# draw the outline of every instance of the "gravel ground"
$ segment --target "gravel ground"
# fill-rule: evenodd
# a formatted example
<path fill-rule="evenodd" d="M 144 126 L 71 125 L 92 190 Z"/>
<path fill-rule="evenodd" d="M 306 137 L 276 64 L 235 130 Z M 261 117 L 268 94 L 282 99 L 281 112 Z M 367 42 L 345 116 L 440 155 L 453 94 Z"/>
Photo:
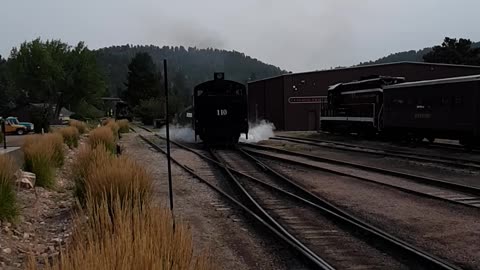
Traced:
<path fill-rule="evenodd" d="M 467 269 L 476 269 L 480 268 L 480 224 L 479 220 L 480 210 L 460 206 L 419 197 L 390 188 L 349 178 L 309 169 L 292 166 L 282 162 L 263 159 L 268 164 L 296 181 L 314 193 L 343 208 L 363 219 L 427 251 Z"/>
<path fill-rule="evenodd" d="M 382 148 L 386 150 L 409 151 L 407 152 L 429 154 L 437 156 L 446 156 L 456 158 L 470 159 L 480 161 L 480 154 L 477 152 L 468 152 L 460 150 L 444 149 L 425 146 L 416 144 L 403 144 L 386 141 L 376 140 L 369 140 L 352 135 L 350 136 L 335 135 L 326 133 L 310 132 L 277 132 L 274 134 L 289 136 L 295 136 L 316 139 L 321 139 L 342 142 L 359 145 L 362 145 L 367 147 Z"/>
<path fill-rule="evenodd" d="M 4 222 L 0 222 L 0 270 L 9 270 L 24 269 L 29 255 L 33 255 L 41 265 L 47 259 L 51 259 L 58 256 L 61 247 L 65 247 L 69 240 L 72 229 L 72 215 L 75 204 L 75 199 L 73 193 L 74 184 L 71 180 L 69 176 L 71 165 L 78 149 L 71 150 L 65 146 L 66 157 L 64 166 L 56 171 L 56 187 L 50 190 L 39 187 L 32 189 L 17 188 L 17 201 L 20 213 L 16 221 L 12 223 Z M 83 144 L 84 138 L 83 137 L 80 143 Z"/>
<path fill-rule="evenodd" d="M 174 196 L 174 212 L 176 219 L 189 224 L 191 228 L 196 252 L 208 252 L 213 255 L 219 269 L 305 269 L 297 260 L 288 259 L 293 255 L 274 239 L 262 236 L 260 231 L 255 228 L 254 224 L 243 218 L 243 214 L 235 209 L 227 202 L 208 187 L 190 176 L 179 167 L 172 163 L 172 172 Z M 153 150 L 134 133 L 124 134 L 121 143 L 125 153 L 132 157 L 147 168 L 152 174 L 156 180 L 155 189 L 159 203 L 168 206 L 168 189 L 166 159 L 164 155 Z M 202 168 L 203 174 L 208 175 L 213 179 L 218 179 L 216 174 L 208 170 L 204 164 L 198 164 L 198 160 L 193 159 L 194 155 L 178 152 L 173 147 L 172 155 L 193 167 L 195 169 Z M 149 133 L 138 130 L 146 135 Z"/>
<path fill-rule="evenodd" d="M 303 152 L 307 154 L 350 162 L 368 166 L 376 167 L 391 170 L 433 178 L 458 183 L 480 187 L 480 170 L 470 170 L 454 168 L 436 163 L 427 163 L 403 159 L 363 153 L 358 153 L 331 149 L 291 142 L 270 140 L 262 143 L 262 144 L 281 148 L 293 151 Z"/>

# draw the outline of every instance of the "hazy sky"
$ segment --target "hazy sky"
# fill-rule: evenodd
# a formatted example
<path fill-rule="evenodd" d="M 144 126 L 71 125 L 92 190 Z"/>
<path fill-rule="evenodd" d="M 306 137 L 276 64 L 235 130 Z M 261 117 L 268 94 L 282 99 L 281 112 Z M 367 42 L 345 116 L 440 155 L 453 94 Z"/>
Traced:
<path fill-rule="evenodd" d="M 128 0 L 0 0 L 0 55 L 7 56 L 12 47 L 37 37 L 61 39 L 72 44 L 82 40 L 92 49 L 111 45 L 132 44 L 177 45 L 233 49 L 288 70 L 299 71 L 327 68 L 334 66 L 356 64 L 362 61 L 373 60 L 393 52 L 421 48 L 440 43 L 445 36 L 469 38 L 480 42 L 480 31 L 478 15 L 480 4 L 479 0 L 279 0 Z"/>

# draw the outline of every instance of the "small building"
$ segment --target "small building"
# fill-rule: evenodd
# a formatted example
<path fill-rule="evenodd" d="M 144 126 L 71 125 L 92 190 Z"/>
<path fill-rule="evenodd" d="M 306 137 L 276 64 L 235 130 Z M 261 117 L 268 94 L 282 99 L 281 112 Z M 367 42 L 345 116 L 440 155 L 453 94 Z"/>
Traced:
<path fill-rule="evenodd" d="M 285 130 L 289 131 L 300 130 L 318 130 L 320 126 L 320 112 L 321 104 L 325 103 L 328 87 L 338 83 L 358 80 L 365 77 L 378 75 L 389 76 L 405 77 L 406 81 L 415 81 L 480 74 L 480 66 L 475 66 L 440 64 L 417 62 L 398 62 L 392 63 L 327 70 L 286 74 L 270 78 L 248 82 L 248 109 L 250 123 L 265 119 L 273 123 L 277 130 Z"/>

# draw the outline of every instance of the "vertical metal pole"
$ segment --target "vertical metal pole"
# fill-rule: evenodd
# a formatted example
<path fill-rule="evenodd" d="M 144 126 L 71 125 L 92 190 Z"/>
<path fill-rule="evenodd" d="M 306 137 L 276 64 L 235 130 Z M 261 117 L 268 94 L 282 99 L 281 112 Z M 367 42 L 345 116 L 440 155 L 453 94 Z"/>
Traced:
<path fill-rule="evenodd" d="M 6 134 L 6 125 L 5 120 L 2 120 L 1 127 L 3 138 L 3 143 L 4 149 L 7 149 Z"/>
<path fill-rule="evenodd" d="M 167 154 L 167 161 L 168 173 L 169 191 L 170 209 L 173 214 L 173 190 L 172 185 L 171 168 L 170 147 L 170 143 L 169 122 L 169 106 L 168 95 L 169 97 L 168 88 L 167 63 L 167 62 L 165 58 L 163 62 L 164 66 L 164 76 L 165 90 L 166 112 L 166 132 Z"/>

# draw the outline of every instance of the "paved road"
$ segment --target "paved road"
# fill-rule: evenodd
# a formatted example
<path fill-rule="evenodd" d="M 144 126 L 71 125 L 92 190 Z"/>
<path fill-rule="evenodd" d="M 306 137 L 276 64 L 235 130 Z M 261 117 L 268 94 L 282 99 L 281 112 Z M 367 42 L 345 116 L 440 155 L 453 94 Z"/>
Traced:
<path fill-rule="evenodd" d="M 8 148 L 9 147 L 18 146 L 22 146 L 25 136 L 25 135 L 20 136 L 18 135 L 7 135 L 6 139 Z M 3 147 L 3 143 L 2 142 L 1 147 Z"/>

